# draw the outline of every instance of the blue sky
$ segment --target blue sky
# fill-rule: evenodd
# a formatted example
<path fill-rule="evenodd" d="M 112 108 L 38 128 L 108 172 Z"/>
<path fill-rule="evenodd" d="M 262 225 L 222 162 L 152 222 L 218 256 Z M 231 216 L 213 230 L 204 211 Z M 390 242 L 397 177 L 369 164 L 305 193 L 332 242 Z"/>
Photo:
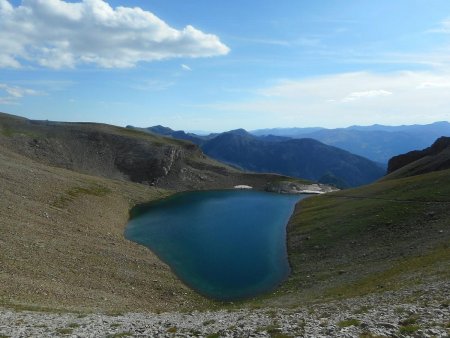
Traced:
<path fill-rule="evenodd" d="M 240 2 L 195 0 L 104 1 L 100 0 L 69 1 L 53 0 L 0 0 L 0 111 L 37 119 L 72 121 L 92 121 L 123 125 L 147 126 L 161 124 L 177 129 L 219 131 L 240 128 L 253 129 L 271 127 L 311 126 L 342 127 L 355 124 L 366 125 L 377 123 L 390 125 L 424 123 L 450 119 L 450 2 L 446 0 L 392 0 L 257 1 L 249 0 Z"/>

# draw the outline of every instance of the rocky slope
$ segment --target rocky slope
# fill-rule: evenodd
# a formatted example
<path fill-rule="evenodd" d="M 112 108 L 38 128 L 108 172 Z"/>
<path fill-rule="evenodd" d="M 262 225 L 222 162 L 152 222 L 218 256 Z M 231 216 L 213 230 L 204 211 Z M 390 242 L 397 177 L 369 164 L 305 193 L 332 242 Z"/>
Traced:
<path fill-rule="evenodd" d="M 282 338 L 301 337 L 442 337 L 448 337 L 450 309 L 444 299 L 450 291 L 448 283 L 434 283 L 423 290 L 418 288 L 400 292 L 387 292 L 377 295 L 343 301 L 336 301 L 324 304 L 305 305 L 288 309 L 232 309 L 217 311 L 154 314 L 138 313 L 121 314 L 113 316 L 101 314 L 91 314 L 87 315 L 23 312 L 0 309 L 0 334 L 10 337 L 36 336 L 43 337 L 55 337 L 65 335 L 80 337 L 239 337 L 278 337 Z"/>
<path fill-rule="evenodd" d="M 413 151 L 408 153 L 393 157 L 389 162 L 388 167 L 388 174 L 393 174 L 388 176 L 388 178 L 397 177 L 403 177 L 412 176 L 435 171 L 450 169 L 450 137 L 441 137 L 434 142 L 433 145 L 425 149 Z"/>
<path fill-rule="evenodd" d="M 128 218 L 128 211 L 133 205 L 169 195 L 168 191 L 135 183 L 90 176 L 65 169 L 48 166 L 32 160 L 0 146 L 0 261 L 0 305 L 40 309 L 44 308 L 99 311 L 136 309 L 156 311 L 171 308 L 197 308 L 204 301 L 175 278 L 168 267 L 147 249 L 124 239 L 123 230 Z"/>
<path fill-rule="evenodd" d="M 196 166 L 202 166 L 207 167 L 207 162 L 199 149 L 192 144 L 150 135 L 108 125 L 81 123 L 63 123 L 44 121 L 32 121 L 2 114 L 0 118 L 0 142 L 7 147 L 25 156 L 43 163 L 97 176 L 109 178 L 127 180 L 140 183 L 157 184 L 175 180 L 181 184 L 180 173 L 184 167 L 186 182 L 196 179 Z M 217 164 L 214 169 L 226 172 L 227 168 Z M 189 178 L 188 173 L 193 173 Z"/>
<path fill-rule="evenodd" d="M 0 145 L 14 152 L 44 164 L 67 169 L 90 175 L 139 183 L 175 190 L 231 188 L 235 185 L 244 184 L 263 190 L 267 182 L 281 179 L 280 175 L 260 175 L 246 174 L 206 157 L 198 147 L 191 143 L 124 128 L 101 124 L 85 123 L 68 123 L 45 121 L 35 121 L 0 113 Z"/>

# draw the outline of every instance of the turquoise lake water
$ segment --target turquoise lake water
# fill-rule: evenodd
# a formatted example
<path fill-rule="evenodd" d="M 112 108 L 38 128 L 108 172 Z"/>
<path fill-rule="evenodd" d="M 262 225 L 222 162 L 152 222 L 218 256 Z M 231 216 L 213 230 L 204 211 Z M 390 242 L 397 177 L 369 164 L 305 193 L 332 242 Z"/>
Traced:
<path fill-rule="evenodd" d="M 171 267 L 174 272 L 184 283 L 203 295 L 216 300 L 229 301 L 247 298 L 272 290 L 288 277 L 290 271 L 286 248 L 286 225 L 292 213 L 296 203 L 307 195 L 284 195 L 252 191 L 223 190 L 225 191 L 204 191 L 180 193 L 168 198 L 134 208 L 131 213 L 131 219 L 125 230 L 125 237 L 149 248 Z"/>

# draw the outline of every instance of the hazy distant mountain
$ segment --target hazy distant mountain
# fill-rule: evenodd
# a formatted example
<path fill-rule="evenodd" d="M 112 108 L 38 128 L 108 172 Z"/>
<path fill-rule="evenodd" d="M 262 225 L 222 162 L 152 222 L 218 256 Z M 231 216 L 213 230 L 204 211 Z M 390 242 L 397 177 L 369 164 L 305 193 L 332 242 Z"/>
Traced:
<path fill-rule="evenodd" d="M 446 121 L 438 121 L 440 122 L 435 122 L 431 124 L 421 125 L 417 124 L 413 125 L 387 126 L 377 124 L 369 126 L 351 126 L 345 129 L 359 130 L 364 131 L 377 131 L 400 132 L 409 132 L 414 133 L 427 132 L 425 133 L 433 132 L 439 134 L 448 132 L 450 127 L 450 123 Z"/>
<path fill-rule="evenodd" d="M 200 145 L 210 138 L 214 137 L 214 133 L 206 136 L 202 136 L 195 134 L 191 133 L 187 133 L 183 131 L 175 131 L 170 128 L 159 125 L 146 128 L 140 128 L 128 125 L 126 128 L 131 129 L 148 132 L 149 133 L 166 136 L 178 139 L 191 141 L 195 144 Z"/>
<path fill-rule="evenodd" d="M 256 136 L 265 136 L 267 135 L 282 136 L 294 138 L 299 138 L 299 136 L 312 133 L 321 130 L 325 129 L 326 128 L 316 127 L 299 128 L 296 127 L 292 128 L 276 128 L 260 129 L 252 131 L 250 131 L 250 133 Z"/>
<path fill-rule="evenodd" d="M 347 187 L 356 186 L 372 182 L 384 175 L 385 170 L 375 163 L 367 159 L 336 147 L 330 146 L 313 139 L 295 139 L 288 137 L 271 135 L 263 136 L 255 136 L 243 129 L 239 129 L 219 134 L 212 134 L 205 136 L 200 136 L 182 131 L 175 131 L 167 127 L 157 126 L 146 128 L 127 127 L 179 139 L 188 140 L 200 146 L 206 155 L 239 168 L 256 172 L 271 172 L 333 184 L 340 187 Z"/>
<path fill-rule="evenodd" d="M 202 145 L 202 150 L 209 156 L 224 162 L 232 164 L 241 168 L 257 172 L 272 172 L 329 183 L 333 183 L 343 186 L 356 186 L 372 182 L 384 175 L 384 171 L 372 161 L 335 147 L 329 146 L 312 139 L 291 139 L 274 141 L 254 136 L 242 129 L 220 134 Z"/>
<path fill-rule="evenodd" d="M 251 132 L 255 135 L 270 135 L 283 136 L 295 138 L 312 138 L 320 141 L 326 144 L 335 146 L 370 159 L 376 162 L 387 163 L 391 157 L 417 149 L 421 149 L 431 145 L 439 136 L 450 136 L 450 123 L 446 122 L 437 122 L 435 123 L 426 125 L 394 126 L 372 125 L 374 126 L 353 126 L 346 128 L 333 129 L 315 128 L 282 128 L 258 130 Z"/>

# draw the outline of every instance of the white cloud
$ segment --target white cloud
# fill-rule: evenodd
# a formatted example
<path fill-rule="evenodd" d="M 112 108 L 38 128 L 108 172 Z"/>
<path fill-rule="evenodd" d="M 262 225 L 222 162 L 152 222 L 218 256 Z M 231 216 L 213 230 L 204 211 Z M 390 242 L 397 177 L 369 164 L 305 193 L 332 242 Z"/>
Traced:
<path fill-rule="evenodd" d="M 372 90 L 353 92 L 351 93 L 342 99 L 341 102 L 349 102 L 356 101 L 362 99 L 369 98 L 373 98 L 381 96 L 387 96 L 392 95 L 392 92 L 380 89 L 378 90 Z"/>
<path fill-rule="evenodd" d="M 450 18 L 441 22 L 440 26 L 438 28 L 432 29 L 427 32 L 432 33 L 450 33 Z"/>
<path fill-rule="evenodd" d="M 181 67 L 183 70 L 190 71 L 192 70 L 191 67 L 187 66 L 189 65 L 183 64 L 182 63 Z"/>
<path fill-rule="evenodd" d="M 25 62 L 36 63 L 44 67 L 57 68 L 74 67 L 79 64 L 93 64 L 106 68 L 114 68 L 131 67 L 142 61 L 150 61 L 178 57 L 205 57 L 228 54 L 229 50 L 216 35 L 204 33 L 190 25 L 180 30 L 171 27 L 153 14 L 138 7 L 112 7 L 103 0 L 83 0 L 79 2 L 68 2 L 61 0 L 23 0 L 20 6 L 12 6 L 8 0 L 0 0 L 0 67 L 18 67 Z"/>
<path fill-rule="evenodd" d="M 138 83 L 130 85 L 131 88 L 139 90 L 148 91 L 162 91 L 167 89 L 175 84 L 175 82 L 166 81 L 154 80 L 145 80 L 147 81 L 142 81 Z"/>
<path fill-rule="evenodd" d="M 402 71 L 404 72 L 382 73 L 361 72 L 336 74 L 291 80 L 281 80 L 271 86 L 257 90 L 255 97 L 251 100 L 237 102 L 220 102 L 203 108 L 230 113 L 238 113 L 253 121 L 257 120 L 260 125 L 295 126 L 314 126 L 341 127 L 356 124 L 367 125 L 376 123 L 391 124 L 426 123 L 442 120 L 450 120 L 450 98 L 447 85 L 450 81 L 450 72 Z"/>
<path fill-rule="evenodd" d="M 418 85 L 417 88 L 420 89 L 424 89 L 443 88 L 450 88 L 450 79 L 443 79 L 439 80 L 436 80 L 424 82 Z"/>
<path fill-rule="evenodd" d="M 42 95 L 42 93 L 35 90 L 16 86 L 11 86 L 0 82 L 0 104 L 17 104 L 20 99 L 26 96 L 31 96 Z M 1 3 L 0 5 L 0 11 L 1 9 Z"/>

